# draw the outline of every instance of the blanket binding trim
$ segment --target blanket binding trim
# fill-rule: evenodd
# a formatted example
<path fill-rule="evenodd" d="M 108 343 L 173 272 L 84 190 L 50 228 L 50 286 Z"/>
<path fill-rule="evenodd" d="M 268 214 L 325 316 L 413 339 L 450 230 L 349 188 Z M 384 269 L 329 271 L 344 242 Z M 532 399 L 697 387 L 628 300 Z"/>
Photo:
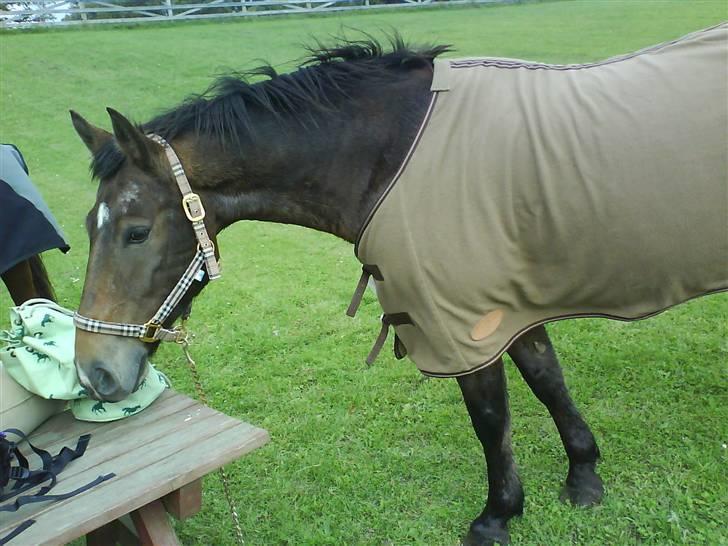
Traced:
<path fill-rule="evenodd" d="M 657 52 L 665 48 L 685 41 L 707 33 L 723 26 L 726 22 L 722 22 L 713 26 L 690 33 L 671 40 L 643 48 L 634 52 L 618 55 L 599 61 L 587 63 L 559 64 L 544 63 L 540 62 L 516 59 L 493 57 L 453 60 L 449 62 L 450 68 L 468 68 L 477 66 L 510 69 L 524 68 L 531 70 L 554 70 L 559 71 L 580 70 L 604 66 L 632 59 L 639 56 Z"/>
<path fill-rule="evenodd" d="M 634 322 L 650 318 L 658 315 L 680 305 L 696 299 L 715 294 L 728 292 L 728 287 L 722 287 L 692 297 L 651 313 L 646 314 L 633 317 L 625 317 L 603 313 L 597 313 L 569 314 L 552 317 L 532 323 L 523 328 L 514 334 L 508 341 L 502 350 L 495 356 L 489 360 L 466 371 L 448 374 L 444 373 L 431 372 L 420 369 L 421 373 L 428 376 L 440 378 L 452 378 L 467 375 L 479 371 L 496 362 L 510 347 L 516 339 L 526 332 L 537 326 L 553 322 L 570 319 L 589 318 L 602 318 L 624 322 Z"/>

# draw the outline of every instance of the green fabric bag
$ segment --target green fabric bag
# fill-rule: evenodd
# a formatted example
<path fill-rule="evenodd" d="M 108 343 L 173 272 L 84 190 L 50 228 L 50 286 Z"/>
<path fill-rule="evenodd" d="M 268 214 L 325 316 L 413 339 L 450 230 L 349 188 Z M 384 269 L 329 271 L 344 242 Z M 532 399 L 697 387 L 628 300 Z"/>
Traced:
<path fill-rule="evenodd" d="M 84 388 L 79 383 L 74 363 L 75 328 L 73 322 L 73 312 L 49 300 L 39 298 L 29 300 L 19 306 L 10 309 L 11 330 L 0 332 L 0 341 L 4 345 L 0 350 L 0 360 L 8 374 L 27 390 L 46 399 L 68 400 L 74 417 L 86 421 L 112 421 L 135 414 L 147 407 L 170 385 L 165 375 L 150 366 L 147 375 L 142 381 L 138 389 L 127 398 L 119 402 L 101 402 L 89 398 Z"/>

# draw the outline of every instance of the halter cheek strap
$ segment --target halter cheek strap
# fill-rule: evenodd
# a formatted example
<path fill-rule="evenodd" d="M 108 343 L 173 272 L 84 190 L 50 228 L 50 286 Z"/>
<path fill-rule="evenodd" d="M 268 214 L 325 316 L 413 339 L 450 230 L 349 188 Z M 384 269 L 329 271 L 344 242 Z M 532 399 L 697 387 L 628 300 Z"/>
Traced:
<path fill-rule="evenodd" d="M 193 192 L 177 155 L 166 140 L 155 134 L 149 134 L 148 137 L 163 147 L 178 186 L 182 195 L 182 207 L 193 228 L 198 244 L 198 250 L 185 272 L 152 318 L 144 324 L 117 323 L 85 317 L 78 313 L 74 314 L 74 324 L 78 328 L 89 332 L 139 338 L 142 342 L 152 343 L 158 341 L 182 341 L 185 334 L 179 329 L 166 329 L 162 326 L 189 289 L 193 281 L 204 279 L 205 270 L 211 281 L 221 277 L 219 262 L 215 257 L 214 245 L 209 237 L 204 223 L 205 211 L 199 196 Z"/>
<path fill-rule="evenodd" d="M 215 257 L 213 244 L 208 234 L 204 223 L 205 211 L 199 196 L 193 192 L 180 161 L 174 150 L 165 139 L 155 134 L 148 134 L 149 138 L 163 147 L 179 189 L 182 195 L 182 206 L 185 214 L 191 223 L 199 246 L 204 255 L 205 263 L 210 280 L 215 280 L 221 276 L 219 265 Z"/>

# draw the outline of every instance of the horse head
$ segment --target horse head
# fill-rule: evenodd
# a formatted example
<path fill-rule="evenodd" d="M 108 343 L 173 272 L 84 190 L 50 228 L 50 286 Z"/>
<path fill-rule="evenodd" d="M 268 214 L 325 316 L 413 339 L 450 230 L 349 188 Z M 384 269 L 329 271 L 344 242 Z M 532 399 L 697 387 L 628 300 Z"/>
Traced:
<path fill-rule="evenodd" d="M 85 219 L 91 248 L 78 315 L 108 324 L 147 325 L 186 271 L 197 250 L 197 243 L 193 229 L 181 205 L 181 196 L 162 145 L 152 140 L 118 112 L 108 108 L 114 134 L 92 125 L 75 112 L 71 112 L 72 122 L 77 132 L 93 155 L 92 169 L 99 183 L 96 201 Z M 108 332 L 77 328 L 75 347 L 75 361 L 79 379 L 95 398 L 111 401 L 121 401 L 137 388 L 146 373 L 148 357 L 158 348 L 159 340 L 142 336 L 112 335 Z M 170 311 L 160 326 L 169 327 L 188 305 L 208 280 L 199 278 Z"/>

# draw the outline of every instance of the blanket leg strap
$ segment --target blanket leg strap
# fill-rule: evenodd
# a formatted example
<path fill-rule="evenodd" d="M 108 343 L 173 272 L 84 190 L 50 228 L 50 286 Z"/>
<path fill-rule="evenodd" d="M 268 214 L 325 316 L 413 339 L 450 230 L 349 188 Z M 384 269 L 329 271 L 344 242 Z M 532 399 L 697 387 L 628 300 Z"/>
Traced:
<path fill-rule="evenodd" d="M 360 305 L 369 280 L 370 276 L 375 278 L 375 280 L 382 281 L 383 277 L 379 269 L 376 265 L 366 264 L 362 266 L 362 272 L 350 304 L 346 312 L 347 316 L 354 317 Z"/>
<path fill-rule="evenodd" d="M 413 323 L 408 313 L 395 313 L 391 314 L 383 314 L 381 317 L 381 327 L 380 332 L 366 360 L 367 365 L 371 365 L 377 358 L 388 336 L 389 326 L 394 326 L 408 324 L 413 324 Z M 396 336 L 395 341 L 395 356 L 399 359 L 403 358 L 406 354 L 406 350 L 400 339 Z"/>

